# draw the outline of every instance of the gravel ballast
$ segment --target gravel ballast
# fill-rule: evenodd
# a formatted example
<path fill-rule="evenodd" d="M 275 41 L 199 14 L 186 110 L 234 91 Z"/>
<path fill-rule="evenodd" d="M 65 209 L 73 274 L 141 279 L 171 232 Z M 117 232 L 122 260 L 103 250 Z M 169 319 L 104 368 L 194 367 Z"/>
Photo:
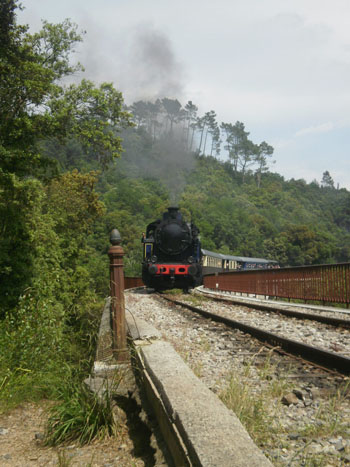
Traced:
<path fill-rule="evenodd" d="M 271 352 L 264 345 L 255 342 L 248 336 L 239 331 L 231 331 L 223 325 L 206 320 L 177 306 L 168 305 L 160 298 L 143 290 L 126 292 L 126 307 L 134 316 L 144 319 L 160 331 L 164 340 L 170 342 L 196 375 L 215 393 L 223 397 L 233 379 L 240 382 L 250 393 L 253 398 L 263 397 L 266 419 L 270 425 L 266 427 L 266 432 L 255 441 L 275 465 L 319 465 L 340 466 L 350 462 L 350 406 L 348 396 L 343 398 L 339 391 L 344 384 L 342 379 L 318 370 L 307 370 L 300 374 L 300 368 L 291 366 L 288 370 L 275 369 L 276 364 L 271 364 Z M 275 316 L 270 313 L 252 311 L 242 306 L 235 306 L 199 299 L 200 303 L 194 305 L 218 313 L 230 313 L 230 317 L 241 321 L 246 320 L 252 325 L 261 326 L 261 319 L 269 330 L 299 340 L 334 351 L 349 352 L 350 343 L 349 330 L 337 330 L 328 326 Z M 190 295 L 176 296 L 178 300 L 188 299 L 193 300 Z M 279 392 L 272 389 L 279 385 Z"/>

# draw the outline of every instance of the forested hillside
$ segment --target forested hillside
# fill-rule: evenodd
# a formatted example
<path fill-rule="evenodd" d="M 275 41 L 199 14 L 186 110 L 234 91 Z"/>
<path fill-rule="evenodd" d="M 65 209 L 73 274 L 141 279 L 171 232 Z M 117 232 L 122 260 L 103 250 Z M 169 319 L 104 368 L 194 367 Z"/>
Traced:
<path fill-rule="evenodd" d="M 202 128 L 195 127 L 190 139 L 193 151 L 188 151 L 188 122 L 185 117 L 172 123 L 167 111 L 163 111 L 156 136 L 147 120 L 142 121 L 133 116 L 136 126 L 122 133 L 124 151 L 122 158 L 101 175 L 98 187 L 107 209 L 105 236 L 114 225 L 121 231 L 127 253 L 126 262 L 126 274 L 139 274 L 141 258 L 140 236 L 147 223 L 156 218 L 170 204 L 177 204 L 200 228 L 203 248 L 229 254 L 262 257 L 278 260 L 282 266 L 317 264 L 350 261 L 350 193 L 345 189 L 336 189 L 329 173 L 325 171 L 319 182 L 307 183 L 303 180 L 286 180 L 281 175 L 268 171 L 268 161 L 274 149 L 265 142 L 256 145 L 248 139 L 249 132 L 237 134 L 228 151 L 226 142 L 221 142 L 221 150 L 215 156 L 200 150 Z M 232 128 L 245 128 L 242 123 L 237 122 Z M 238 162 L 245 157 L 245 164 Z M 247 147 L 251 148 L 250 152 L 245 152 Z M 172 100 L 166 98 L 167 105 Z M 269 149 L 261 152 L 261 147 Z"/>
<path fill-rule="evenodd" d="M 121 93 L 108 83 L 97 86 L 83 79 L 80 84 L 64 85 L 62 81 L 81 69 L 81 64 L 72 64 L 71 53 L 75 44 L 83 39 L 76 26 L 68 21 L 55 25 L 44 22 L 42 31 L 33 35 L 16 23 L 17 1 L 7 0 L 1 3 L 0 45 L 1 84 L 0 89 L 0 278 L 0 345 L 5 351 L 0 358 L 1 382 L 5 401 L 21 392 L 23 398 L 50 394 L 53 379 L 60 382 L 63 372 L 62 359 L 80 367 L 80 348 L 90 348 L 95 335 L 90 333 L 98 321 L 99 300 L 108 294 L 108 260 L 109 232 L 115 227 L 120 230 L 126 255 L 124 259 L 126 275 L 139 275 L 141 259 L 141 236 L 147 224 L 158 217 L 170 205 L 177 205 L 200 227 L 202 247 L 219 252 L 276 259 L 282 266 L 350 261 L 350 193 L 344 189 L 336 189 L 329 173 L 325 171 L 320 182 L 307 183 L 303 180 L 287 180 L 271 171 L 273 149 L 266 141 L 253 143 L 243 122 L 218 122 L 214 109 L 198 116 L 198 107 L 190 101 L 183 106 L 175 97 L 167 97 L 153 102 L 139 101 L 126 108 Z M 82 375 L 74 366 L 73 374 Z"/>
<path fill-rule="evenodd" d="M 283 266 L 317 264 L 350 261 L 350 193 L 345 189 L 336 189 L 328 171 L 322 173 L 320 182 L 307 183 L 303 180 L 286 180 L 280 175 L 269 170 L 269 162 L 274 150 L 267 142 L 256 144 L 251 141 L 243 123 L 223 123 L 220 130 L 214 119 L 214 127 L 219 131 L 217 140 L 215 131 L 203 125 L 201 116 L 192 121 L 194 105 L 190 102 L 183 108 L 178 100 L 165 98 L 156 104 L 139 102 L 129 107 L 135 126 L 122 132 L 124 152 L 121 157 L 100 174 L 97 188 L 106 207 L 106 214 L 96 225 L 90 244 L 98 254 L 90 258 L 91 266 L 99 280 L 99 291 L 105 290 L 100 279 L 107 280 L 105 262 L 108 232 L 115 227 L 120 228 L 126 253 L 125 262 L 127 275 L 140 274 L 141 252 L 140 237 L 147 223 L 160 216 L 168 205 L 178 205 L 200 228 L 203 248 L 229 254 L 270 258 L 278 261 Z M 79 146 L 71 144 L 58 152 L 50 151 L 51 156 L 59 162 L 62 172 L 77 167 L 82 171 L 97 167 L 95 155 L 84 156 Z M 176 109 L 176 119 L 168 108 Z M 192 114 L 187 110 L 191 104 Z M 214 118 L 215 112 L 209 114 Z"/>

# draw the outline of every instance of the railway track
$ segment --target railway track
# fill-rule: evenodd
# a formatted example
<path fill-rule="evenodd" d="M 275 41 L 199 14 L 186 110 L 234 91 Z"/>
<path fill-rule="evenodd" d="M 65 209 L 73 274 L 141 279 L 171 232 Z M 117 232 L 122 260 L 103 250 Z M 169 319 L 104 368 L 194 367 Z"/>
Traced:
<path fill-rule="evenodd" d="M 204 292 L 199 292 L 204 296 L 212 300 L 233 305 L 243 305 L 250 308 L 256 309 L 273 313 L 277 313 L 288 317 L 319 322 L 333 326 L 346 328 L 350 328 L 350 319 L 346 319 L 327 315 L 322 315 L 318 313 L 312 312 L 307 313 L 302 311 L 297 311 L 285 308 L 285 307 L 262 303 L 257 301 L 253 302 L 230 298 L 217 296 Z M 289 307 L 294 306 L 288 303 Z"/>
<path fill-rule="evenodd" d="M 244 417 L 242 421 L 255 441 L 277 467 L 288 465 L 295 467 L 304 465 L 334 465 L 343 465 L 350 460 L 350 431 L 348 421 L 350 417 L 349 377 L 308 362 L 282 351 L 280 347 L 264 343 L 238 329 L 228 328 L 226 324 L 209 319 L 201 315 L 144 290 L 134 293 L 126 293 L 127 306 L 136 316 L 145 320 L 157 328 L 165 339 L 169 341 L 192 370 L 210 389 L 221 397 L 224 403 L 238 415 L 242 412 Z M 248 406 L 255 407 L 248 423 L 245 417 L 245 408 L 231 406 L 231 399 L 236 396 L 239 403 L 248 400 Z M 202 298 L 200 305 L 190 304 L 195 307 L 222 308 L 221 302 L 214 303 Z M 192 300 L 192 296 L 181 295 L 173 297 L 180 302 Z M 262 409 L 263 421 L 255 423 Z M 300 320 L 281 318 L 285 320 L 303 324 Z M 245 308 L 244 313 L 249 317 L 253 313 Z M 259 312 L 266 315 L 266 319 L 270 318 L 270 314 Z M 322 328 L 326 325 L 315 323 Z"/>
<path fill-rule="evenodd" d="M 160 294 L 161 297 L 169 302 L 186 308 L 208 319 L 225 324 L 231 328 L 239 329 L 243 332 L 247 333 L 258 339 L 263 343 L 272 346 L 277 350 L 281 349 L 289 354 L 294 355 L 319 366 L 319 367 L 334 371 L 344 375 L 350 375 L 350 357 L 332 352 L 294 340 L 286 338 L 278 334 L 270 332 L 260 328 L 252 326 L 225 316 L 210 312 L 182 301 L 176 300 L 166 295 Z M 334 320 L 329 323 L 329 317 L 324 323 L 335 325 Z M 315 315 L 307 315 L 309 319 Z M 297 317 L 301 318 L 303 313 Z"/>

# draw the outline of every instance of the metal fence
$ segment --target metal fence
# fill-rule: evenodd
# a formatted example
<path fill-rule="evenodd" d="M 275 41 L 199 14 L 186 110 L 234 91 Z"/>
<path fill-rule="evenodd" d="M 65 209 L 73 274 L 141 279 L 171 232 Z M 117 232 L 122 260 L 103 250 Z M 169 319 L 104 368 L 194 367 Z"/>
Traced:
<path fill-rule="evenodd" d="M 136 287 L 140 287 L 144 286 L 144 284 L 141 277 L 124 277 L 124 288 L 127 289 Z"/>
<path fill-rule="evenodd" d="M 305 301 L 316 301 L 346 304 L 349 308 L 350 300 L 350 263 L 310 266 L 277 269 L 242 271 L 235 271 L 206 276 L 204 279 L 204 286 L 213 289 L 282 298 L 293 299 L 299 299 Z"/>

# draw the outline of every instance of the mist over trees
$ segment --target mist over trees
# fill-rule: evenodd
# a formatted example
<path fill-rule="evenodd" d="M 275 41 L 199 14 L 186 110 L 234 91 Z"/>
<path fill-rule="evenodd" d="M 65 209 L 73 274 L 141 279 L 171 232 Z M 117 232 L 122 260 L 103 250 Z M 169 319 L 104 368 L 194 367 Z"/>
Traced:
<path fill-rule="evenodd" d="M 212 109 L 201 116 L 198 115 L 198 108 L 191 100 L 183 107 L 177 99 L 170 99 L 165 97 L 154 102 L 144 101 L 137 101 L 128 108 L 133 115 L 133 120 L 138 129 L 145 129 L 151 136 L 153 142 L 171 138 L 179 151 L 184 151 L 196 156 L 205 155 L 224 158 L 227 156 L 232 165 L 233 171 L 241 174 L 243 182 L 247 173 L 253 173 L 257 175 L 258 187 L 261 183 L 261 173 L 268 171 L 269 159 L 273 153 L 274 149 L 264 141 L 259 144 L 255 144 L 251 141 L 243 123 L 238 121 L 234 124 L 222 122 L 218 124 L 216 112 Z"/>

